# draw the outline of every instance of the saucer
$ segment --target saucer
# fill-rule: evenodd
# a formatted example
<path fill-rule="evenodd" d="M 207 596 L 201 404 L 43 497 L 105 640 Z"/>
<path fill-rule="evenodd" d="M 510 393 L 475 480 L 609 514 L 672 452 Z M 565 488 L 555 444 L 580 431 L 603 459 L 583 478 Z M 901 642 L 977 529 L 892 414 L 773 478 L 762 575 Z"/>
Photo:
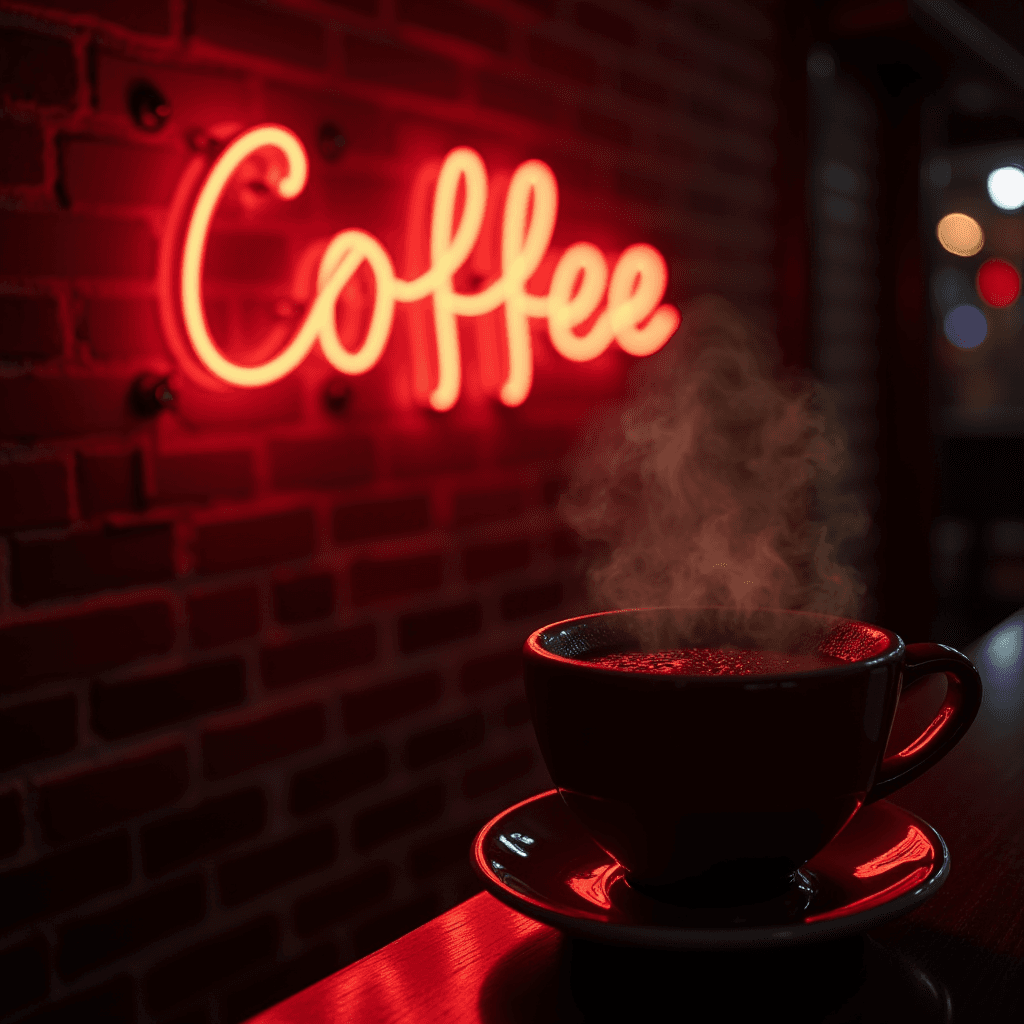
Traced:
<path fill-rule="evenodd" d="M 744 949 L 821 941 L 859 933 L 903 915 L 928 900 L 941 886 L 949 873 L 950 859 L 943 837 L 919 817 L 883 800 L 863 807 L 835 839 L 799 871 L 789 892 L 766 903 L 726 908 L 689 908 L 658 901 L 629 886 L 622 866 L 594 842 L 554 789 L 507 808 L 480 831 L 473 845 L 472 860 L 487 889 L 510 907 L 578 938 L 617 945 L 680 950 Z"/>

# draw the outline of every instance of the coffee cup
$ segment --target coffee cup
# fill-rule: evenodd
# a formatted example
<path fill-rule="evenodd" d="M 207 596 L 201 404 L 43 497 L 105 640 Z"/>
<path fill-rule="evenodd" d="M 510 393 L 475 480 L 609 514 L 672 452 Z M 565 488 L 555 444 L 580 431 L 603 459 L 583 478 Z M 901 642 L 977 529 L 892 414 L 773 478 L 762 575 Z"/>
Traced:
<path fill-rule="evenodd" d="M 600 846 L 623 865 L 630 884 L 657 896 L 702 904 L 756 902 L 777 896 L 793 884 L 794 873 L 832 841 L 863 805 L 889 795 L 931 767 L 961 739 L 979 710 L 983 688 L 977 670 L 961 652 L 933 643 L 907 645 L 893 632 L 854 620 L 808 613 L 764 610 L 751 613 L 709 608 L 628 610 L 597 613 L 554 623 L 531 634 L 524 647 L 525 686 L 538 743 L 548 770 L 566 805 Z M 901 693 L 935 673 L 945 673 L 949 685 L 941 709 L 921 735 L 897 753 L 884 755 Z"/>

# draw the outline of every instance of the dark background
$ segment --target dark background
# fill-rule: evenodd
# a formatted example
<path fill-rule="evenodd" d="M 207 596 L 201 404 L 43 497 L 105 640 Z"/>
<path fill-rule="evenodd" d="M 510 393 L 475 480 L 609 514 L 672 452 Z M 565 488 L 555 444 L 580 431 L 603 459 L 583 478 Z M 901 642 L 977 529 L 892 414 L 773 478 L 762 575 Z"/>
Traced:
<path fill-rule="evenodd" d="M 427 415 L 414 400 L 409 325 L 399 322 L 383 363 L 364 378 L 338 379 L 317 355 L 280 383 L 254 392 L 217 391 L 182 374 L 157 317 L 157 250 L 177 181 L 217 125 L 282 121 L 302 136 L 312 159 L 308 194 L 292 211 L 230 216 L 217 228 L 208 282 L 217 335 L 240 342 L 288 320 L 288 277 L 303 243 L 350 225 L 374 231 L 402 265 L 406 211 L 417 172 L 459 143 L 477 146 L 495 176 L 532 156 L 546 159 L 558 175 L 562 201 L 554 247 L 589 238 L 612 252 L 638 240 L 656 244 L 669 260 L 671 301 L 719 291 L 776 333 L 788 365 L 813 370 L 832 390 L 851 439 L 850 481 L 872 509 L 875 527 L 857 556 L 871 586 L 870 617 L 908 638 L 966 643 L 1024 600 L 1020 436 L 1012 426 L 967 436 L 950 427 L 939 403 L 942 336 L 928 292 L 938 248 L 921 193 L 922 167 L 935 153 L 1020 140 L 1020 83 L 906 3 L 748 3 L 719 0 L 294 0 L 290 2 L 56 0 L 46 5 L 0 4 L 0 531 L 0 918 L 0 1011 L 16 1021 L 236 1022 L 405 932 L 478 890 L 465 853 L 476 828 L 500 809 L 546 786 L 519 685 L 518 651 L 529 630 L 583 608 L 576 544 L 554 512 L 567 451 L 589 414 L 621 396 L 630 360 L 612 353 L 589 365 L 566 364 L 538 334 L 535 391 L 519 410 L 496 407 L 467 329 L 465 395 L 452 413 Z M 1003 42 L 1024 50 L 1024 17 L 1017 3 L 966 4 Z M 157 412 L 151 383 L 167 377 L 174 405 Z"/>

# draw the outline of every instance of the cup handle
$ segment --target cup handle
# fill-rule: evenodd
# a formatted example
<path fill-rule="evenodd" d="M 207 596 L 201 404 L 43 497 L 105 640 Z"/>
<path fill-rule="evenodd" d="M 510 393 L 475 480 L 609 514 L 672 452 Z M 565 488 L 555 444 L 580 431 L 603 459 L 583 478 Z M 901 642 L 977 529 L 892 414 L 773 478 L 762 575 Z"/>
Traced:
<path fill-rule="evenodd" d="M 931 674 L 944 673 L 947 678 L 947 690 L 943 704 L 933 720 L 917 738 L 897 753 L 884 758 L 877 776 L 865 800 L 870 803 L 887 796 L 919 776 L 939 761 L 959 742 L 974 720 L 980 708 L 982 696 L 982 683 L 975 666 L 959 651 L 940 644 L 922 643 L 907 645 L 905 657 L 901 694 Z"/>

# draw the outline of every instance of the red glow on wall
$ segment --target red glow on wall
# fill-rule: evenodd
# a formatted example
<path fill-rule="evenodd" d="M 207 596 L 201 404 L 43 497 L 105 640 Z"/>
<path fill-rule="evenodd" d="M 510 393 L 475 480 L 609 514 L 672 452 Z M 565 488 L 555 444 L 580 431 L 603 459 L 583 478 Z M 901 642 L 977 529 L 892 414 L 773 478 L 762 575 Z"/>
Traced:
<path fill-rule="evenodd" d="M 549 250 L 558 210 L 558 185 L 550 166 L 532 159 L 517 166 L 507 190 L 501 224 L 500 277 L 475 294 L 455 291 L 452 278 L 472 254 L 483 229 L 489 186 L 488 174 L 480 154 L 468 147 L 453 148 L 444 159 L 434 190 L 429 242 L 430 268 L 411 281 L 398 278 L 391 256 L 376 237 L 356 228 L 334 234 L 319 260 L 315 296 L 293 336 L 275 356 L 258 366 L 239 365 L 225 356 L 212 336 L 203 301 L 202 278 L 210 225 L 222 195 L 241 164 L 259 149 L 274 149 L 284 158 L 285 172 L 269 185 L 283 201 L 293 199 L 303 192 L 309 173 L 308 155 L 297 135 L 281 125 L 264 124 L 239 134 L 216 158 L 201 184 L 185 232 L 181 257 L 180 306 L 186 334 L 197 359 L 211 374 L 232 385 L 251 388 L 270 384 L 295 370 L 318 342 L 329 363 L 344 375 L 363 375 L 380 361 L 391 334 L 396 304 L 432 300 L 437 375 L 427 401 L 437 412 L 453 408 L 459 397 L 463 378 L 458 318 L 481 316 L 503 307 L 507 350 L 507 375 L 497 395 L 505 406 L 520 406 L 530 392 L 534 372 L 529 320 L 546 320 L 553 347 L 567 360 L 581 362 L 597 359 L 614 340 L 628 354 L 645 357 L 659 350 L 677 329 L 681 317 L 673 307 L 661 304 L 667 284 L 667 265 L 661 253 L 650 245 L 634 244 L 622 251 L 610 272 L 605 255 L 589 241 L 571 244 L 558 260 L 547 296 L 532 293 L 527 286 Z M 337 304 L 344 288 L 364 262 L 374 277 L 374 297 L 370 320 L 360 347 L 353 350 L 342 344 L 337 331 Z M 579 328 L 592 320 L 590 328 L 580 335 Z"/>
<path fill-rule="evenodd" d="M 1012 304 L 1019 297 L 1021 286 L 1020 274 L 1013 265 L 1003 259 L 993 258 L 984 262 L 978 272 L 977 279 L 977 290 L 982 299 L 992 307 L 1004 307 Z"/>

